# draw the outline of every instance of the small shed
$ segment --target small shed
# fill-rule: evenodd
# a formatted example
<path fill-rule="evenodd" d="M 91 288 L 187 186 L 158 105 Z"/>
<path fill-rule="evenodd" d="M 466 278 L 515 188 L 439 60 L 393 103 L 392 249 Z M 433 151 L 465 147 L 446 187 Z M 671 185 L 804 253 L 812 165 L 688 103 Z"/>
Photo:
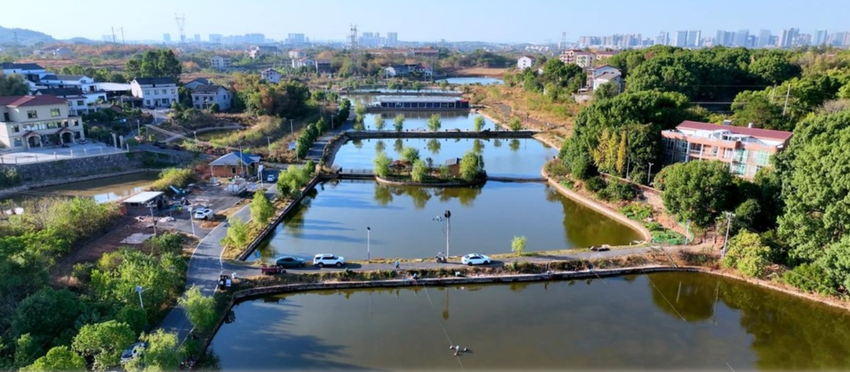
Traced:
<path fill-rule="evenodd" d="M 151 204 L 155 205 L 157 209 L 162 209 L 168 205 L 168 200 L 164 193 L 160 191 L 144 191 L 136 194 L 124 200 L 123 203 L 127 208 L 128 212 L 133 211 L 137 212 L 140 211 L 147 211 Z"/>
<path fill-rule="evenodd" d="M 445 161 L 445 164 L 448 168 L 450 172 L 453 176 L 458 176 L 460 173 L 460 166 L 461 158 L 450 158 Z"/>
<path fill-rule="evenodd" d="M 230 177 L 239 176 L 244 177 L 256 175 L 262 157 L 242 152 L 235 151 L 218 158 L 214 160 L 210 163 L 211 173 L 213 177 Z"/>

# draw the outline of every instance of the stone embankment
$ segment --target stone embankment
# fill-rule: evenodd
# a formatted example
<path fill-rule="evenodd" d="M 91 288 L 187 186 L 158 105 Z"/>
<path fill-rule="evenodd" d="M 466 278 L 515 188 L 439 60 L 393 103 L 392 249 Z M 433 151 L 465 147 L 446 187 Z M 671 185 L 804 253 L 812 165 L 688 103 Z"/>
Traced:
<path fill-rule="evenodd" d="M 346 132 L 345 135 L 349 140 L 364 139 L 385 139 L 408 138 L 438 138 L 447 139 L 458 138 L 467 139 L 514 138 L 532 138 L 538 131 L 494 131 L 488 130 L 476 132 L 477 131 L 458 131 L 438 131 L 434 132 L 416 131 L 404 131 L 400 132 L 392 131 L 362 131 Z"/>

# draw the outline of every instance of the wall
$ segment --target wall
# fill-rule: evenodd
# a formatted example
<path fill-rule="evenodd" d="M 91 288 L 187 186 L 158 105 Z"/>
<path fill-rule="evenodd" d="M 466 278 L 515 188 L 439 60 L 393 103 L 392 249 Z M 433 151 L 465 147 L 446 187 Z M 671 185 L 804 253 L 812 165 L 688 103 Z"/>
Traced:
<path fill-rule="evenodd" d="M 72 179 L 125 172 L 148 168 L 158 168 L 188 163 L 194 157 L 190 154 L 170 153 L 155 153 L 143 151 L 139 152 L 121 153 L 109 155 L 84 157 L 71 159 L 20 165 L 0 165 L 0 169 L 5 168 L 16 168 L 24 187 L 29 188 L 43 186 L 47 183 L 58 184 L 54 181 L 65 181 L 60 183 L 70 183 Z"/>

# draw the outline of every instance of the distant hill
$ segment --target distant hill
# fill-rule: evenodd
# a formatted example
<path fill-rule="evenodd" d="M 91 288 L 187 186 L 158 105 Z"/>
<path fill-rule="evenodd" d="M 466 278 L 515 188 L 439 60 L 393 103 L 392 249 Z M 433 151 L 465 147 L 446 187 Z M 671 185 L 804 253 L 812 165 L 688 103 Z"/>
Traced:
<path fill-rule="evenodd" d="M 15 34 L 17 34 L 17 41 L 22 45 L 32 45 L 40 42 L 49 43 L 57 41 L 54 38 L 41 32 L 24 29 L 14 28 L 16 29 L 5 28 L 0 25 L 0 44 L 14 44 L 15 40 Z"/>
<path fill-rule="evenodd" d="M 97 41 L 81 37 L 76 37 L 69 39 L 65 40 L 61 40 L 64 42 L 78 44 L 88 44 L 101 43 L 101 41 Z"/>

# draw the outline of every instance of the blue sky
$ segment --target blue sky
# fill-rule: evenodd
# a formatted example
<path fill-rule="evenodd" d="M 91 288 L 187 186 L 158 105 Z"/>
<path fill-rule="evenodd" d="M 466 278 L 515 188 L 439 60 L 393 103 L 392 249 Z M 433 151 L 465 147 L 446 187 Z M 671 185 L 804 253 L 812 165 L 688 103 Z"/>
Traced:
<path fill-rule="evenodd" d="M 813 0 L 805 1 L 773 0 L 717 0 L 697 2 L 685 0 L 613 0 L 604 1 L 548 0 L 424 0 L 417 1 L 383 0 L 149 0 L 134 1 L 114 0 L 28 0 L 6 2 L 0 15 L 0 26 L 33 29 L 61 39 L 79 36 L 99 40 L 101 35 L 110 34 L 110 26 L 123 27 L 127 40 L 162 40 L 162 33 L 178 34 L 174 14 L 186 14 L 186 35 L 200 34 L 205 42 L 209 33 L 225 34 L 263 33 L 269 38 L 284 39 L 288 33 L 302 33 L 314 40 L 343 40 L 348 33 L 350 24 L 356 23 L 360 31 L 380 32 L 397 31 L 400 40 L 433 41 L 443 39 L 453 41 L 558 42 L 563 31 L 571 41 L 582 35 L 604 35 L 616 33 L 641 33 L 646 37 L 653 37 L 661 30 L 702 30 L 704 36 L 713 36 L 717 29 L 731 30 L 750 29 L 751 33 L 763 28 L 778 33 L 784 28 L 797 27 L 804 33 L 814 33 L 815 28 L 833 31 L 850 31 L 850 0 Z"/>

